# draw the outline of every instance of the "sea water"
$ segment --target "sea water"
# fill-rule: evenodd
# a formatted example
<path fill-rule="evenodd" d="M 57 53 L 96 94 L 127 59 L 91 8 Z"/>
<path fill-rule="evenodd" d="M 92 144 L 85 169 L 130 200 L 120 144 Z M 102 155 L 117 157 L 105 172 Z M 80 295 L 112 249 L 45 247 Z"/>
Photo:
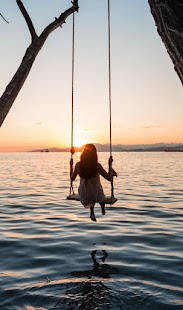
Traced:
<path fill-rule="evenodd" d="M 1 171 L 0 186 L 0 310 L 8 310 L 89 309 L 160 310 L 183 309 L 183 153 L 160 152 L 156 153 L 139 153 L 128 152 L 112 154 L 114 158 L 113 167 L 118 173 L 118 178 L 114 180 L 115 195 L 118 199 L 114 206 L 106 206 L 106 215 L 102 216 L 99 204 L 95 208 L 97 222 L 92 222 L 89 217 L 89 210 L 85 209 L 80 203 L 66 200 L 69 190 L 69 153 L 0 153 L 0 167 Z M 108 153 L 99 153 L 99 162 L 107 169 Z M 110 185 L 108 181 L 102 180 L 106 194 L 110 196 Z M 77 192 L 78 181 L 75 181 L 75 191 Z M 78 159 L 76 153 L 75 163 Z"/>

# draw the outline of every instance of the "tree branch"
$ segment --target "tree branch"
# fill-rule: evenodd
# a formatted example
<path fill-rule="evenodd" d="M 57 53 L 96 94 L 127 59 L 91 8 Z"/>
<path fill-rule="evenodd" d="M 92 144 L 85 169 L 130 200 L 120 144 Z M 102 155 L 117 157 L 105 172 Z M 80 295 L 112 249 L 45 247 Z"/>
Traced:
<path fill-rule="evenodd" d="M 74 5 L 72 7 L 68 9 L 63 13 L 58 17 L 60 18 L 56 18 L 54 22 L 50 23 L 43 31 L 40 36 L 40 37 L 44 37 L 46 41 L 46 39 L 50 33 L 54 31 L 56 29 L 64 24 L 67 17 L 75 12 L 78 12 L 79 8 L 78 4 L 78 0 L 75 0 L 70 2 Z"/>
<path fill-rule="evenodd" d="M 24 6 L 21 0 L 16 0 L 18 6 L 23 16 L 24 17 L 28 27 L 31 34 L 32 40 L 33 41 L 37 36 L 36 32 L 31 19 Z"/>
<path fill-rule="evenodd" d="M 29 16 L 20 0 L 16 0 L 22 13 L 26 20 L 28 26 L 30 30 L 32 37 L 32 41 L 25 54 L 19 67 L 17 71 L 10 81 L 0 99 L 0 128 L 10 109 L 21 89 L 26 79 L 39 52 L 43 46 L 48 36 L 52 32 L 64 23 L 67 17 L 75 12 L 79 10 L 78 4 L 78 0 L 71 1 L 73 5 L 63 13 L 53 22 L 45 28 L 40 36 L 37 36 Z"/>
<path fill-rule="evenodd" d="M 4 17 L 0 12 L 0 15 L 3 19 L 5 22 L 9 23 Z"/>

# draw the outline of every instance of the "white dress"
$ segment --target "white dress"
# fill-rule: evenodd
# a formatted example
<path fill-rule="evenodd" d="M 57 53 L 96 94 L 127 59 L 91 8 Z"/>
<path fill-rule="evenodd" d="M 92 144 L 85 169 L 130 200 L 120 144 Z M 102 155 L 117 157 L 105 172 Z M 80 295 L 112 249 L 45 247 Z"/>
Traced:
<path fill-rule="evenodd" d="M 80 178 L 80 184 L 78 190 L 81 203 L 85 206 L 83 207 L 93 207 L 97 201 L 99 204 L 105 200 L 105 196 L 103 190 L 100 180 L 100 177 L 98 172 L 97 175 L 89 179 L 85 180 L 84 178 Z"/>

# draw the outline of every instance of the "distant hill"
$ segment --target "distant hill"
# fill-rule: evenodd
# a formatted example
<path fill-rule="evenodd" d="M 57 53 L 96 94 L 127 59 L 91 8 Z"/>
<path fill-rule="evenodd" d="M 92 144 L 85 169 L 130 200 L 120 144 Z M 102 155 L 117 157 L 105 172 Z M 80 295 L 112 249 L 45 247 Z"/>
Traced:
<path fill-rule="evenodd" d="M 121 144 L 113 145 L 112 148 L 113 152 L 160 152 L 164 151 L 175 152 L 180 151 L 178 152 L 183 152 L 183 144 L 169 143 L 157 143 L 155 144 L 138 144 L 132 145 L 124 144 L 126 145 Z M 70 151 L 70 147 L 61 148 L 53 147 L 52 148 L 40 149 L 33 150 L 30 152 L 68 152 Z M 96 147 L 98 152 L 108 152 L 109 150 L 109 144 L 102 144 L 94 143 Z M 76 152 L 81 152 L 83 148 L 84 147 L 77 147 L 75 148 Z"/>

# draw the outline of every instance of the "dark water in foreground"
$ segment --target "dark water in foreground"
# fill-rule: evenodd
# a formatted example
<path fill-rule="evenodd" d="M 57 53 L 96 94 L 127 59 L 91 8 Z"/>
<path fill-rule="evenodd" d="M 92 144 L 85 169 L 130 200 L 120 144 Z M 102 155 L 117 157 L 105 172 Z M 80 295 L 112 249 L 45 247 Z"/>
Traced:
<path fill-rule="evenodd" d="M 114 167 L 119 172 L 119 176 L 115 183 L 115 191 L 118 201 L 113 207 L 108 206 L 106 215 L 102 216 L 98 205 L 96 209 L 97 222 L 91 222 L 88 216 L 88 212 L 78 202 L 70 202 L 65 199 L 68 193 L 69 179 L 68 181 L 69 154 L 59 153 L 22 153 L 6 154 L 0 153 L 1 176 L 0 181 L 0 310 L 90 309 L 135 310 L 183 309 L 183 179 L 182 175 L 183 167 L 183 153 L 114 153 Z M 101 163 L 105 166 L 109 154 L 101 153 L 99 157 Z M 106 193 L 110 190 L 108 184 L 104 182 Z"/>

